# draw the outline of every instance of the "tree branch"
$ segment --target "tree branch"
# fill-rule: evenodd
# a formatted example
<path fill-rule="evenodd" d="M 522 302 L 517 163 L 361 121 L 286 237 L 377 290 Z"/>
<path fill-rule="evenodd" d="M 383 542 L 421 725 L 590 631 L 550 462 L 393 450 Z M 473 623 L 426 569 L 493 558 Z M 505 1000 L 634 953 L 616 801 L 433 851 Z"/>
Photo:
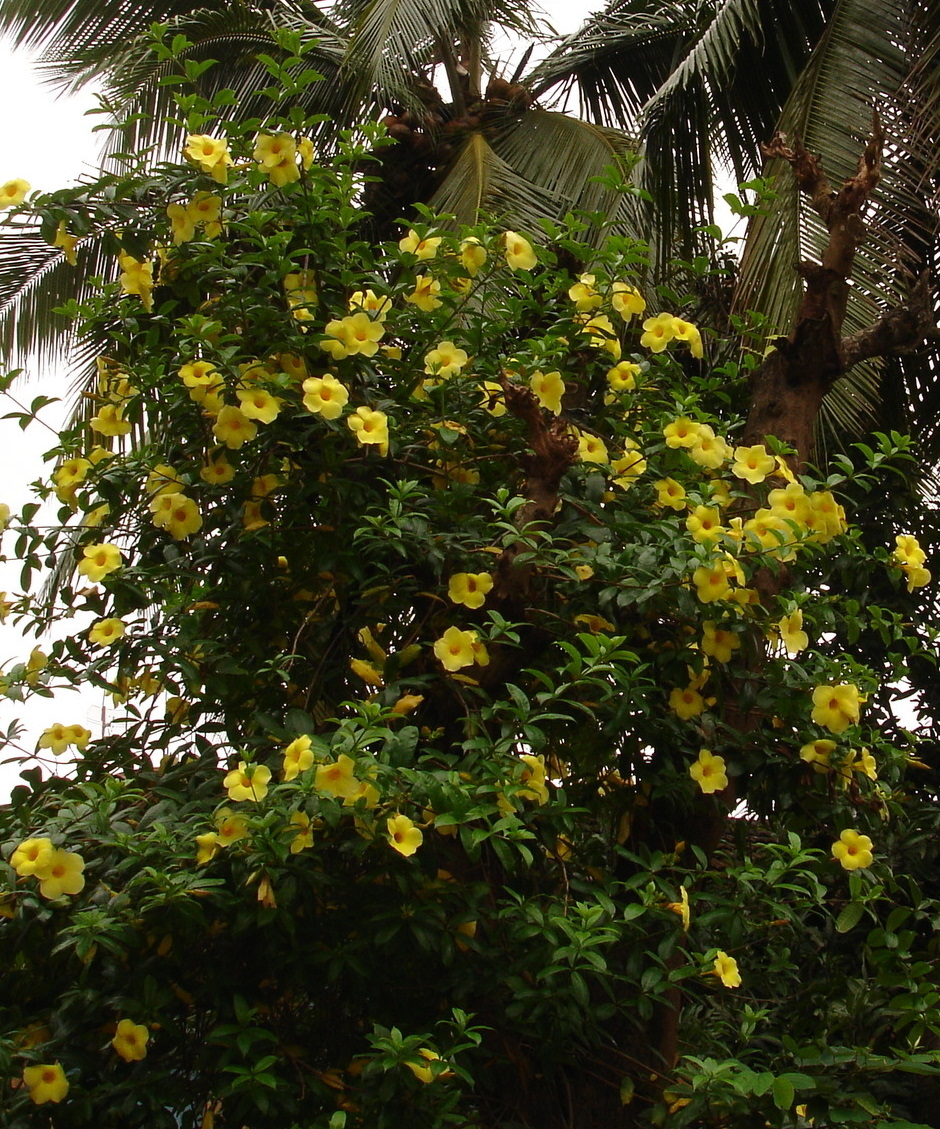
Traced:
<path fill-rule="evenodd" d="M 940 330 L 935 321 L 929 281 L 929 273 L 925 271 L 920 276 L 908 301 L 889 310 L 879 321 L 856 334 L 842 341 L 842 366 L 843 372 L 863 360 L 875 357 L 882 357 L 910 352 L 927 341 L 940 341 Z"/>

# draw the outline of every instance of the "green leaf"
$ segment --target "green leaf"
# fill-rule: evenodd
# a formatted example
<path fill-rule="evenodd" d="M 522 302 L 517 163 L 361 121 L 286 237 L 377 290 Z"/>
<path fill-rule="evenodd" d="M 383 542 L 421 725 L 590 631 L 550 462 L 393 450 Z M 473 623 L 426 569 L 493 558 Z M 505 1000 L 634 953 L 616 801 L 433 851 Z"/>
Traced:
<path fill-rule="evenodd" d="M 774 1103 L 778 1109 L 786 1111 L 792 1106 L 795 1096 L 795 1091 L 791 1082 L 784 1076 L 780 1076 L 774 1079 L 772 1087 L 772 1092 Z"/>
<path fill-rule="evenodd" d="M 835 926 L 837 933 L 846 933 L 850 931 L 857 925 L 863 914 L 865 908 L 862 902 L 850 902 L 850 903 L 844 907 L 837 917 Z"/>

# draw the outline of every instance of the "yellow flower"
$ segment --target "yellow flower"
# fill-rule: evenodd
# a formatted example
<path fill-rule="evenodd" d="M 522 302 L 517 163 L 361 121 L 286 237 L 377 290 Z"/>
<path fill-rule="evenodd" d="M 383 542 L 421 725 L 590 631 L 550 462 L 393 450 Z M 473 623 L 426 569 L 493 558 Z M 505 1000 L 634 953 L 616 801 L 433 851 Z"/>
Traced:
<path fill-rule="evenodd" d="M 738 446 L 734 451 L 735 461 L 731 469 L 732 474 L 752 484 L 757 484 L 763 481 L 768 475 L 773 473 L 776 467 L 776 462 L 773 456 L 769 454 L 763 444 L 758 444 L 748 447 Z"/>
<path fill-rule="evenodd" d="M 627 361 L 620 361 L 607 371 L 606 378 L 613 393 L 632 391 L 636 388 L 636 377 L 642 371 L 640 365 Z"/>
<path fill-rule="evenodd" d="M 568 296 L 579 312 L 589 312 L 601 305 L 602 297 L 595 288 L 595 276 L 591 274 L 582 274 L 577 282 L 568 289 Z"/>
<path fill-rule="evenodd" d="M 826 739 L 818 739 L 802 746 L 799 752 L 800 758 L 805 762 L 812 765 L 816 773 L 825 773 L 830 766 L 831 755 L 837 747 L 836 742 Z"/>
<path fill-rule="evenodd" d="M 736 960 L 720 950 L 716 955 L 712 974 L 719 978 L 724 986 L 730 988 L 739 988 L 742 982 Z"/>
<path fill-rule="evenodd" d="M 819 543 L 824 544 L 847 530 L 844 509 L 835 499 L 830 491 L 816 491 L 809 496 L 811 512 L 808 524 L 814 535 L 813 539 Z"/>
<path fill-rule="evenodd" d="M 223 785 L 227 792 L 230 800 L 234 802 L 250 800 L 260 801 L 267 795 L 268 785 L 272 775 L 271 770 L 265 765 L 248 764 L 244 761 L 240 761 L 238 767 L 228 772 L 224 778 Z"/>
<path fill-rule="evenodd" d="M 788 615 L 783 616 L 776 626 L 776 631 L 783 646 L 787 653 L 794 656 L 807 648 L 809 644 L 808 634 L 803 630 L 803 610 L 797 609 Z"/>
<path fill-rule="evenodd" d="M 404 1061 L 404 1064 L 420 1082 L 427 1084 L 438 1078 L 442 1078 L 454 1075 L 452 1070 L 446 1069 L 434 1073 L 430 1065 L 433 1062 L 441 1062 L 440 1056 L 435 1052 L 427 1048 L 422 1047 L 417 1050 L 416 1054 L 420 1056 L 425 1061 L 421 1062 Z"/>
<path fill-rule="evenodd" d="M 377 296 L 372 289 L 353 291 L 348 301 L 349 313 L 364 312 L 383 322 L 392 308 L 391 299 L 387 296 Z"/>
<path fill-rule="evenodd" d="M 672 449 L 685 448 L 692 448 L 698 445 L 701 428 L 700 424 L 687 417 L 680 416 L 663 429 L 666 446 Z"/>
<path fill-rule="evenodd" d="M 47 748 L 55 755 L 61 755 L 71 744 L 80 750 L 84 749 L 91 736 L 91 732 L 78 724 L 67 726 L 56 723 L 44 731 L 37 742 L 37 749 Z"/>
<path fill-rule="evenodd" d="M 20 877 L 25 877 L 33 875 L 40 875 L 46 871 L 51 861 L 54 850 L 52 841 L 45 837 L 29 838 L 21 843 L 14 851 L 10 858 L 10 864 Z"/>
<path fill-rule="evenodd" d="M 73 502 L 77 486 L 82 482 L 93 465 L 89 459 L 80 457 L 75 457 L 63 461 L 56 470 L 53 477 L 57 497 L 64 502 Z"/>
<path fill-rule="evenodd" d="M 670 693 L 669 706 L 681 719 L 686 720 L 703 712 L 705 703 L 703 698 L 696 688 L 690 686 L 686 688 L 674 688 Z"/>
<path fill-rule="evenodd" d="M 538 370 L 533 373 L 529 383 L 532 391 L 538 400 L 540 406 L 558 416 L 562 409 L 562 399 L 565 393 L 566 387 L 560 373 L 556 371 L 545 373 Z"/>
<path fill-rule="evenodd" d="M 920 567 L 909 567 L 905 569 L 907 577 L 907 588 L 908 592 L 912 592 L 916 588 L 924 586 L 930 583 L 932 575 L 928 569 Z"/>
<path fill-rule="evenodd" d="M 926 554 L 915 537 L 909 534 L 897 534 L 896 539 L 896 548 L 893 555 L 898 562 L 904 566 L 918 567 L 923 566 L 926 560 Z"/>
<path fill-rule="evenodd" d="M 714 470 L 720 468 L 732 453 L 732 449 L 722 437 L 716 435 L 713 429 L 708 424 L 700 424 L 698 438 L 695 445 L 687 449 L 688 456 L 699 465 Z M 726 489 L 725 483 L 719 484 Z"/>
<path fill-rule="evenodd" d="M 196 836 L 197 851 L 196 860 L 197 865 L 205 865 L 214 858 L 220 849 L 217 832 L 208 832 Z"/>
<path fill-rule="evenodd" d="M 415 278 L 415 286 L 413 291 L 404 297 L 405 302 L 416 306 L 425 312 L 432 312 L 443 304 L 438 296 L 441 291 L 441 283 L 432 277 L 418 274 Z"/>
<path fill-rule="evenodd" d="M 621 281 L 615 281 L 611 288 L 611 303 L 614 309 L 618 313 L 626 320 L 643 313 L 646 308 L 645 300 L 633 286 Z"/>
<path fill-rule="evenodd" d="M 40 674 L 45 668 L 48 662 L 48 658 L 44 652 L 38 647 L 34 647 L 31 651 L 26 664 L 26 683 L 33 686 L 39 682 Z"/>
<path fill-rule="evenodd" d="M 859 721 L 861 700 L 857 687 L 852 684 L 838 684 L 836 685 L 822 685 L 815 688 L 813 692 L 814 707 L 811 715 L 813 722 L 829 729 L 839 735 L 851 725 Z"/>
<path fill-rule="evenodd" d="M 202 519 L 196 502 L 181 493 L 172 493 L 158 495 L 151 503 L 152 521 L 156 527 L 165 529 L 176 540 L 184 539 L 199 530 L 202 525 Z"/>
<path fill-rule="evenodd" d="M 217 195 L 206 191 L 200 191 L 195 194 L 193 198 L 185 207 L 189 218 L 193 223 L 204 227 L 206 237 L 210 239 L 221 233 L 221 225 L 220 220 L 222 204 L 221 198 Z"/>
<path fill-rule="evenodd" d="M 326 419 L 334 419 L 339 417 L 349 398 L 349 393 L 345 386 L 332 375 L 326 374 L 322 377 L 310 377 L 303 381 L 303 406 L 309 411 L 320 414 Z"/>
<path fill-rule="evenodd" d="M 246 416 L 238 407 L 227 405 L 221 408 L 212 429 L 214 435 L 220 442 L 230 449 L 239 449 L 244 443 L 254 439 L 257 433 L 257 425 Z"/>
<path fill-rule="evenodd" d="M 257 387 L 238 390 L 236 394 L 239 401 L 239 408 L 245 417 L 266 424 L 272 422 L 279 415 L 282 401 L 264 389 Z"/>
<path fill-rule="evenodd" d="M 282 770 L 283 780 L 288 781 L 293 780 L 302 772 L 307 770 L 313 765 L 314 757 L 311 746 L 311 738 L 307 735 L 302 735 L 287 745 L 285 749 Z"/>
<path fill-rule="evenodd" d="M 862 748 L 848 767 L 860 774 L 865 776 L 874 781 L 878 779 L 877 766 L 875 759 L 868 748 Z"/>
<path fill-rule="evenodd" d="M 433 652 L 446 670 L 453 672 L 474 664 L 478 661 L 475 645 L 480 646 L 477 642 L 477 632 L 469 630 L 462 630 L 452 625 L 445 632 L 443 636 L 434 643 Z"/>
<path fill-rule="evenodd" d="M 599 436 L 578 432 L 578 457 L 583 462 L 600 463 L 605 464 L 609 463 L 609 454 L 605 443 Z"/>
<path fill-rule="evenodd" d="M 200 476 L 205 483 L 212 485 L 221 485 L 230 481 L 235 475 L 235 469 L 222 454 L 218 454 L 204 465 L 200 471 Z"/>
<path fill-rule="evenodd" d="M 0 185 L 0 208 L 5 208 L 17 206 L 23 203 L 31 187 L 27 181 L 17 178 Z"/>
<path fill-rule="evenodd" d="M 233 162 L 228 152 L 227 142 L 223 139 L 216 139 L 207 135 L 189 134 L 183 150 L 185 156 L 202 170 L 210 175 L 219 183 L 226 184 L 228 168 Z"/>
<path fill-rule="evenodd" d="M 577 320 L 582 321 L 582 331 L 590 336 L 590 346 L 609 352 L 615 361 L 619 361 L 622 349 L 617 331 L 609 318 L 605 315 L 596 314 L 591 317 L 584 315 L 577 315 Z"/>
<path fill-rule="evenodd" d="M 700 646 L 703 653 L 721 663 L 727 663 L 731 661 L 733 651 L 739 648 L 741 644 L 740 637 L 733 632 L 719 627 L 714 621 L 703 621 L 703 635 Z"/>
<path fill-rule="evenodd" d="M 315 786 L 318 791 L 324 792 L 337 798 L 345 799 L 353 795 L 358 791 L 361 782 L 355 775 L 355 762 L 345 754 L 341 754 L 335 762 L 328 762 L 319 766 L 316 771 L 315 778 Z"/>
<path fill-rule="evenodd" d="M 655 353 L 664 351 L 675 335 L 674 324 L 675 319 L 669 313 L 662 313 L 644 321 L 643 326 L 644 331 L 640 339 L 640 345 Z"/>
<path fill-rule="evenodd" d="M 294 832 L 289 845 L 290 853 L 296 854 L 313 846 L 312 824 L 310 818 L 305 812 L 299 811 L 290 814 L 289 826 Z"/>
<path fill-rule="evenodd" d="M 82 872 L 85 865 L 83 858 L 76 853 L 58 849 L 52 852 L 43 871 L 36 876 L 40 879 L 40 894 L 49 899 L 55 899 L 64 894 L 76 895 L 84 888 L 85 882 Z"/>
<path fill-rule="evenodd" d="M 724 790 L 728 785 L 728 778 L 726 774 L 726 763 L 722 757 L 711 753 L 709 749 L 701 749 L 698 758 L 690 767 L 689 772 L 704 794 L 710 794 Z"/>
<path fill-rule="evenodd" d="M 472 236 L 463 240 L 460 245 L 459 258 L 461 264 L 468 275 L 474 276 L 484 264 L 487 258 L 487 251 L 477 238 Z"/>
<path fill-rule="evenodd" d="M 238 815 L 228 808 L 222 808 L 215 815 L 214 819 L 216 826 L 217 843 L 220 848 L 226 847 L 249 836 L 249 832 L 247 822 L 244 817 Z"/>
<path fill-rule="evenodd" d="M 153 263 L 138 260 L 122 251 L 118 257 L 121 272 L 118 280 L 125 294 L 139 296 L 144 307 L 148 312 L 152 310 Z"/>
<path fill-rule="evenodd" d="M 386 820 L 390 846 L 403 856 L 408 857 L 415 853 L 423 841 L 423 835 L 421 831 L 407 816 L 397 813 Z"/>
<path fill-rule="evenodd" d="M 314 314 L 312 309 L 318 302 L 315 271 L 307 270 L 297 272 L 291 272 L 284 276 L 283 283 L 286 299 L 295 320 L 302 322 L 313 320 Z"/>
<path fill-rule="evenodd" d="M 296 143 L 291 135 L 284 133 L 274 135 L 266 134 L 259 134 L 253 152 L 253 159 L 260 164 L 267 171 L 285 162 L 294 161 L 296 157 Z"/>
<path fill-rule="evenodd" d="M 380 688 L 384 686 L 384 680 L 381 672 L 372 664 L 364 660 L 352 658 L 349 664 L 352 671 L 369 686 Z"/>
<path fill-rule="evenodd" d="M 118 1023 L 116 1032 L 111 1042 L 112 1047 L 123 1060 L 128 1062 L 141 1060 L 146 1057 L 149 1034 L 148 1028 L 144 1025 L 135 1024 L 129 1019 L 121 1019 Z"/>
<path fill-rule="evenodd" d="M 689 344 L 692 355 L 698 359 L 703 358 L 703 347 L 700 332 L 694 325 L 678 318 L 673 318 L 673 325 L 674 339 L 678 341 L 685 341 Z"/>
<path fill-rule="evenodd" d="M 442 240 L 441 236 L 430 236 L 420 237 L 413 229 L 409 229 L 408 234 L 399 241 L 399 247 L 402 252 L 412 254 L 419 260 L 429 260 L 435 258 Z"/>
<path fill-rule="evenodd" d="M 441 342 L 424 356 L 424 372 L 441 378 L 445 378 L 461 371 L 466 365 L 469 359 L 468 354 L 462 349 L 455 346 L 453 342 L 445 340 Z"/>
<path fill-rule="evenodd" d="M 863 869 L 871 866 L 873 861 L 872 842 L 869 836 L 861 834 L 851 829 L 846 829 L 841 832 L 839 840 L 832 845 L 832 857 L 840 862 L 841 866 L 847 870 Z"/>
<path fill-rule="evenodd" d="M 385 324 L 379 319 L 372 319 L 366 312 L 361 311 L 328 322 L 324 329 L 328 339 L 320 343 L 322 348 L 339 360 L 346 356 L 360 354 L 371 358 L 376 354 L 385 331 Z"/>
<path fill-rule="evenodd" d="M 502 386 L 492 381 L 484 381 L 482 385 L 483 394 L 481 402 L 483 408 L 496 419 L 505 415 L 507 410 L 504 393 Z"/>
<path fill-rule="evenodd" d="M 354 433 L 359 445 L 377 445 L 380 455 L 387 455 L 389 440 L 387 417 L 383 412 L 361 405 L 357 410 L 346 418 L 347 425 Z"/>
<path fill-rule="evenodd" d="M 184 487 L 179 474 L 175 469 L 165 464 L 158 464 L 149 472 L 145 485 L 145 491 L 151 499 L 162 494 L 181 492 Z"/>
<path fill-rule="evenodd" d="M 544 756 L 539 756 L 524 754 L 519 757 L 524 765 L 520 778 L 520 782 L 523 786 L 519 794 L 524 799 L 533 800 L 543 806 L 550 798 L 546 782 L 546 770 Z"/>
<path fill-rule="evenodd" d="M 52 246 L 61 249 L 67 262 L 73 266 L 77 265 L 77 259 L 75 251 L 78 242 L 78 238 L 68 233 L 66 229 L 65 220 L 59 222 L 55 236 L 52 242 Z"/>
<path fill-rule="evenodd" d="M 646 460 L 640 455 L 637 447 L 633 440 L 625 436 L 624 441 L 625 453 L 623 457 L 611 460 L 610 464 L 615 474 L 611 481 L 616 486 L 625 490 L 630 489 L 633 484 L 646 470 Z"/>
<path fill-rule="evenodd" d="M 125 623 L 119 618 L 107 618 L 95 622 L 89 632 L 89 641 L 100 646 L 108 646 L 116 642 L 125 635 Z"/>
<path fill-rule="evenodd" d="M 811 517 L 811 508 L 809 500 L 802 485 L 797 482 L 791 482 L 784 488 L 771 490 L 768 496 L 768 502 L 772 513 L 796 524 L 801 527 L 807 527 Z"/>
<path fill-rule="evenodd" d="M 485 601 L 486 596 L 492 588 L 494 582 L 492 576 L 488 573 L 459 573 L 452 575 L 449 581 L 448 592 L 449 597 L 452 601 L 474 609 L 481 607 Z"/>
<path fill-rule="evenodd" d="M 301 164 L 304 170 L 309 170 L 312 164 L 315 155 L 313 141 L 308 137 L 301 137 L 297 143 L 297 150 L 301 160 Z"/>
<path fill-rule="evenodd" d="M 681 919 L 683 932 L 688 932 L 691 918 L 690 909 L 689 898 L 687 889 L 684 886 L 680 888 L 680 902 L 666 903 L 666 909 L 678 915 Z"/>
<path fill-rule="evenodd" d="M 83 557 L 78 566 L 78 572 L 83 575 L 92 583 L 99 581 L 104 577 L 122 566 L 122 555 L 117 546 L 109 543 L 97 543 L 84 547 L 83 552 Z"/>
<path fill-rule="evenodd" d="M 684 487 L 671 477 L 657 481 L 654 485 L 657 495 L 656 505 L 660 507 L 669 507 L 679 511 L 686 507 L 686 493 Z"/>
<path fill-rule="evenodd" d="M 392 713 L 398 716 L 405 716 L 410 713 L 420 705 L 424 699 L 424 695 L 404 694 L 391 707 Z"/>
<path fill-rule="evenodd" d="M 129 433 L 133 427 L 129 421 L 124 420 L 122 408 L 118 405 L 111 403 L 101 405 L 97 414 L 89 419 L 89 424 L 92 429 L 108 436 L 119 436 Z"/>
<path fill-rule="evenodd" d="M 65 1098 L 69 1088 L 69 1083 L 60 1064 L 57 1062 L 52 1064 L 42 1064 L 25 1067 L 23 1071 L 23 1081 L 29 1091 L 29 1095 L 34 1104 L 59 1103 Z"/>
<path fill-rule="evenodd" d="M 180 245 L 193 239 L 195 235 L 195 222 L 189 211 L 188 207 L 177 202 L 171 202 L 166 208 L 166 214 L 171 224 L 171 235 L 174 245 Z"/>
<path fill-rule="evenodd" d="M 524 270 L 528 271 L 534 268 L 537 263 L 537 258 L 532 245 L 526 238 L 513 231 L 506 231 L 502 237 L 506 261 L 511 270 Z"/>
<path fill-rule="evenodd" d="M 702 565 L 695 569 L 692 576 L 692 581 L 695 586 L 698 599 L 702 602 L 710 602 L 731 598 L 732 590 L 729 580 L 728 573 L 722 561 L 710 566 Z"/>
<path fill-rule="evenodd" d="M 686 518 L 686 528 L 698 544 L 709 544 L 720 539 L 722 533 L 724 532 L 719 511 L 716 509 L 704 506 L 697 506 Z"/>

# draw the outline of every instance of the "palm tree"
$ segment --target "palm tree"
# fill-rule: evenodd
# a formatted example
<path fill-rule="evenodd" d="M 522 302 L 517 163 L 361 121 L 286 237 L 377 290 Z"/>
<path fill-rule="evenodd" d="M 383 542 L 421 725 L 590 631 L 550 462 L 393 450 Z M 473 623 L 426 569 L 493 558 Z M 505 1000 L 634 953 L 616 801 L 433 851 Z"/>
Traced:
<path fill-rule="evenodd" d="M 306 109 L 325 114 L 317 144 L 326 153 L 340 129 L 383 117 L 397 144 L 380 152 L 382 176 L 368 203 L 382 231 L 420 201 L 469 223 L 484 209 L 528 230 L 575 207 L 607 214 L 595 238 L 617 227 L 653 241 L 655 281 L 677 251 L 687 256 L 703 244 L 700 229 L 711 221 L 716 181 L 729 168 L 740 182 L 762 174 L 776 181 L 776 195 L 750 222 L 734 296 L 734 310 L 761 309 L 770 333 L 787 330 L 801 290 L 792 264 L 821 250 L 826 236 L 779 161 L 765 167 L 760 146 L 779 128 L 823 155 L 834 179 L 851 174 L 875 107 L 889 134 L 882 187 L 868 218 L 872 230 L 860 253 L 845 328 L 855 332 L 905 295 L 914 276 L 936 259 L 937 210 L 932 206 L 940 151 L 940 81 L 935 63 L 940 41 L 939 0 L 613 0 L 531 67 L 531 48 L 553 42 L 529 5 L 501 5 L 485 0 L 339 0 L 328 11 L 307 0 L 211 0 L 196 8 L 179 0 L 40 0 L 0 0 L 0 28 L 18 44 L 41 49 L 52 80 L 68 89 L 99 76 L 113 105 L 145 114 L 121 136 L 124 147 L 177 144 L 147 120 L 159 120 L 167 94 L 159 82 L 168 67 L 147 51 L 147 29 L 157 20 L 191 40 L 190 57 L 219 61 L 202 79 L 208 91 L 232 87 L 245 116 L 264 115 L 250 93 L 263 84 L 258 51 L 277 52 L 276 29 L 289 28 L 315 44 L 308 58 L 326 78 L 308 89 Z M 37 231 L 28 228 L 0 238 L 0 317 L 9 343 L 14 312 L 19 347 L 57 347 L 52 309 L 74 294 L 75 276 Z M 873 414 L 879 382 L 876 370 L 862 366 L 828 398 L 828 412 L 841 427 L 857 431 Z M 532 44 L 513 73 L 500 73 L 489 54 L 494 29 L 529 38 Z M 642 195 L 624 195 L 599 182 L 611 164 L 626 176 L 632 150 L 640 157 L 631 179 Z M 914 401 L 928 404 L 934 386 L 923 366 L 906 366 Z M 99 246 L 88 240 L 86 276 L 107 268 Z M 552 108 L 575 97 L 581 118 Z"/>

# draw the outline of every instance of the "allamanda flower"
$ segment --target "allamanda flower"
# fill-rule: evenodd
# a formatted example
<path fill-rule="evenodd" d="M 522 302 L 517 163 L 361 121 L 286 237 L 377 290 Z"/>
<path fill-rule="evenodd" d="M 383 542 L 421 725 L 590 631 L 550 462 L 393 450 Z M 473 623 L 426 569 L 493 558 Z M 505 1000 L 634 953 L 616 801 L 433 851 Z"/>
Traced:
<path fill-rule="evenodd" d="M 722 757 L 711 753 L 709 749 L 701 749 L 698 758 L 690 767 L 689 772 L 704 794 L 711 794 L 725 789 L 728 785 L 728 778 L 726 772 L 726 763 Z"/>
<path fill-rule="evenodd" d="M 414 854 L 420 846 L 423 840 L 423 832 L 407 817 L 399 812 L 387 819 L 387 827 L 390 846 L 403 856 L 408 857 Z"/>
<path fill-rule="evenodd" d="M 249 764 L 244 761 L 240 761 L 237 768 L 228 772 L 224 778 L 223 785 L 227 792 L 230 800 L 234 802 L 251 800 L 260 801 L 267 795 L 268 785 L 272 775 L 271 770 L 265 765 Z"/>
<path fill-rule="evenodd" d="M 852 684 L 839 684 L 835 685 L 820 685 L 813 690 L 813 700 L 812 721 L 822 726 L 839 735 L 851 725 L 859 721 L 861 700 L 857 687 Z"/>
<path fill-rule="evenodd" d="M 872 842 L 869 836 L 860 833 L 852 829 L 846 829 L 841 832 L 840 837 L 832 846 L 832 857 L 838 861 L 845 870 L 863 869 L 871 866 L 873 861 Z"/>

